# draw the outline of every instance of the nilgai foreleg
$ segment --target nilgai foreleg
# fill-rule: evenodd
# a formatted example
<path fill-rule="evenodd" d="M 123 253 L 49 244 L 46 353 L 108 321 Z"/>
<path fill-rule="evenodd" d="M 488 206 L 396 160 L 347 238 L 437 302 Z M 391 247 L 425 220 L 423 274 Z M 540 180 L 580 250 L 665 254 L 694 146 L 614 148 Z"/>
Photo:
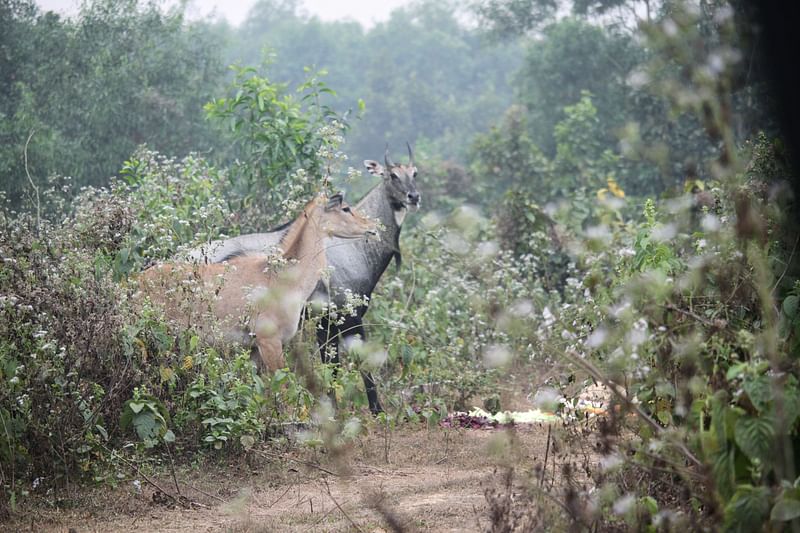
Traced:
<path fill-rule="evenodd" d="M 358 336 L 362 341 L 366 341 L 366 336 L 361 316 L 347 316 L 342 326 L 335 326 L 340 329 L 335 334 L 341 333 L 343 343 L 346 350 L 353 337 Z M 361 370 L 362 379 L 364 383 L 370 411 L 374 414 L 378 414 L 384 411 L 378 398 L 377 389 L 373 376 L 368 370 Z M 339 361 L 339 352 L 343 347 L 338 342 L 336 345 L 336 360 Z"/>
<path fill-rule="evenodd" d="M 262 365 L 271 373 L 286 366 L 283 354 L 283 346 L 280 338 L 276 336 L 266 336 L 256 335 L 256 345 L 258 350 Z"/>

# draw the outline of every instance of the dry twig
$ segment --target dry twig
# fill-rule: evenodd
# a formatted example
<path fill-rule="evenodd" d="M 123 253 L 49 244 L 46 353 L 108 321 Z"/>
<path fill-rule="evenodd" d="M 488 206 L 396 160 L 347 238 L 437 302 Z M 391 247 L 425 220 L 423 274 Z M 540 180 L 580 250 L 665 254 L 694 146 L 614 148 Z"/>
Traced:
<path fill-rule="evenodd" d="M 28 149 L 29 143 L 35 132 L 35 130 L 31 130 L 24 147 L 24 164 L 27 177 L 35 193 L 36 207 L 37 237 L 40 235 L 41 213 L 39 193 L 39 189 L 35 184 L 29 171 L 28 164 Z"/>
<path fill-rule="evenodd" d="M 358 526 L 344 510 L 338 502 L 333 496 L 330 491 L 330 487 L 329 486 L 326 478 L 323 478 L 324 483 L 326 488 L 327 496 L 331 499 L 338 509 L 342 514 L 350 523 L 354 529 L 361 533 L 364 533 L 362 529 Z"/>
<path fill-rule="evenodd" d="M 251 451 L 264 456 L 275 459 L 290 461 L 306 466 L 319 470 L 327 474 L 338 477 L 341 475 L 328 469 L 327 469 L 317 464 L 306 461 L 285 456 L 285 455 L 270 452 L 262 450 L 251 450 Z"/>
<path fill-rule="evenodd" d="M 597 381 L 601 382 L 644 422 L 653 429 L 656 434 L 664 436 L 665 429 L 633 402 L 621 388 L 603 375 L 593 364 L 577 355 L 576 353 L 568 351 L 564 353 L 573 363 L 581 367 L 586 371 Z M 688 461 L 698 467 L 702 466 L 702 462 L 693 454 L 683 442 L 679 441 L 673 441 L 675 445 Z"/>
<path fill-rule="evenodd" d="M 121 455 L 104 446 L 102 447 L 113 456 L 117 457 L 130 468 L 136 472 L 136 475 L 142 477 L 145 481 L 147 483 L 170 499 L 175 503 L 180 505 L 185 508 L 198 507 L 209 509 L 208 506 L 199 502 L 190 499 L 184 496 L 180 495 L 180 491 L 178 491 L 178 496 L 173 495 L 162 487 L 148 476 L 142 472 L 138 465 L 127 459 Z M 174 477 L 175 481 L 177 488 L 177 481 Z"/>

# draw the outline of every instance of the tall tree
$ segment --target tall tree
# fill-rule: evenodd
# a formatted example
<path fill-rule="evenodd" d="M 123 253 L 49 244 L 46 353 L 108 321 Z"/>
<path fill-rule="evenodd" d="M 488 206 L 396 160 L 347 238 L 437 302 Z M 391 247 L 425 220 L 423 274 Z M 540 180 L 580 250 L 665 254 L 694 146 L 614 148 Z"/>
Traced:
<path fill-rule="evenodd" d="M 164 12 L 157 4 L 130 0 L 100 0 L 84 3 L 76 19 L 64 19 L 53 13 L 42 13 L 28 0 L 15 0 L 11 10 L 1 10 L 14 32 L 6 47 L 5 62 L 0 88 L 7 96 L 0 104 L 1 161 L 7 192 L 17 199 L 28 182 L 23 155 L 27 141 L 28 170 L 39 178 L 56 173 L 75 176 L 78 185 L 104 183 L 139 144 L 145 143 L 175 155 L 210 148 L 215 143 L 212 131 L 204 119 L 202 105 L 213 96 L 221 84 L 224 73 L 218 36 L 204 23 L 186 23 L 179 8 Z"/>

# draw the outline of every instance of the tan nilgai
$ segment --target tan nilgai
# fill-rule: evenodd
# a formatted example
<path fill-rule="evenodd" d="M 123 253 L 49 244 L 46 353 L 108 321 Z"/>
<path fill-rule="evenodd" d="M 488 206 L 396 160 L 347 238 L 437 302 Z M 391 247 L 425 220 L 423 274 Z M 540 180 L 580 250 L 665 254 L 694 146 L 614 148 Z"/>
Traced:
<path fill-rule="evenodd" d="M 334 195 L 330 199 L 320 196 L 309 202 L 279 242 L 277 254 L 251 253 L 232 258 L 224 263 L 201 265 L 184 263 L 164 264 L 147 269 L 140 277 L 142 290 L 153 302 L 162 306 L 168 318 L 176 323 L 194 327 L 211 341 L 215 331 L 221 331 L 226 342 L 252 346 L 255 360 L 271 372 L 284 367 L 283 346 L 296 333 L 303 308 L 326 269 L 325 241 L 331 237 L 357 239 L 376 234 L 376 223 L 353 210 L 344 203 L 341 195 Z M 187 306 L 182 288 L 199 283 L 210 298 L 210 317 L 192 301 Z"/>

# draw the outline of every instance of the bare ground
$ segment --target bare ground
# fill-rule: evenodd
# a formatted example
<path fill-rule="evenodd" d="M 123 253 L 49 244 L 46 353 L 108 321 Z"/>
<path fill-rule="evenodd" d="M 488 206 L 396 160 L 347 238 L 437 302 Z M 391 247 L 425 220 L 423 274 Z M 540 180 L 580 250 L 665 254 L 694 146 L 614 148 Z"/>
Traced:
<path fill-rule="evenodd" d="M 33 495 L 7 524 L 0 523 L 0 531 L 85 532 L 214 532 L 249 533 L 277 531 L 298 532 L 485 531 L 490 527 L 492 512 L 485 491 L 492 491 L 525 510 L 524 483 L 560 488 L 585 478 L 583 473 L 597 461 L 592 444 L 582 437 L 580 446 L 565 446 L 555 429 L 551 441 L 546 424 L 519 426 L 514 430 L 429 428 L 405 424 L 388 433 L 374 422 L 367 432 L 334 455 L 289 443 L 254 449 L 243 458 L 212 463 L 199 458 L 200 463 L 177 468 L 175 479 L 165 467 L 162 474 L 151 478 L 153 484 L 134 472 L 116 487 L 84 488 L 58 494 Z M 531 408 L 526 396 L 535 386 L 510 383 L 501 388 L 502 405 L 513 411 Z M 515 484 L 508 489 L 505 465 L 515 464 Z M 562 464 L 570 462 L 573 474 L 568 481 L 562 478 Z M 176 481 L 183 502 L 171 500 L 152 485 L 157 485 L 165 492 L 177 496 Z M 138 480 L 142 487 L 137 490 L 133 480 Z"/>
<path fill-rule="evenodd" d="M 188 509 L 165 497 L 138 475 L 143 487 L 138 492 L 132 481 L 125 481 L 116 488 L 86 489 L 69 495 L 57 508 L 45 497 L 32 499 L 29 507 L 0 529 L 11 531 L 97 532 L 106 531 L 200 532 L 335 531 L 380 532 L 401 529 L 405 531 L 483 531 L 489 524 L 488 505 L 483 491 L 500 483 L 502 466 L 513 455 L 516 463 L 532 467 L 543 462 L 547 441 L 547 426 L 530 426 L 516 430 L 512 435 L 504 430 L 425 429 L 405 426 L 385 436 L 380 428 L 373 428 L 368 436 L 357 439 L 336 461 L 327 454 L 296 450 L 279 452 L 272 448 L 251 452 L 247 459 L 231 464 L 178 469 L 177 480 L 182 494 L 193 502 Z M 152 480 L 166 491 L 176 495 L 175 485 L 169 473 Z M 547 471 L 558 472 L 551 455 Z"/>

